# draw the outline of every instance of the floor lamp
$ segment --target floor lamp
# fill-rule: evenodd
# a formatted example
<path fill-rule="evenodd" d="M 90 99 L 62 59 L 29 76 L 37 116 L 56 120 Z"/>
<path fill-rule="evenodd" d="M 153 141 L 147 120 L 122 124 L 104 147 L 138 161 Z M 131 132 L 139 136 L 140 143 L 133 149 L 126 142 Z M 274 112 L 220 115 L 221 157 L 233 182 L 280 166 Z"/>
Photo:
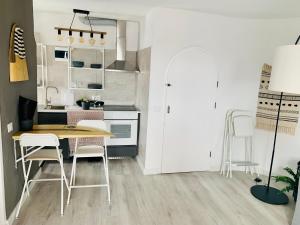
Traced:
<path fill-rule="evenodd" d="M 278 128 L 278 124 L 280 116 L 280 112 L 281 104 L 283 97 L 283 92 L 289 93 L 300 94 L 300 45 L 297 45 L 300 38 L 300 35 L 297 40 L 295 45 L 281 46 L 276 49 L 272 67 L 272 71 L 270 79 L 269 90 L 276 91 L 281 93 L 279 97 L 279 104 L 276 123 L 274 141 L 270 167 L 268 181 L 268 185 L 256 185 L 251 188 L 251 192 L 253 196 L 262 201 L 270 204 L 281 205 L 288 203 L 288 197 L 283 193 L 279 190 L 270 186 L 273 164 L 276 146 L 276 141 Z"/>

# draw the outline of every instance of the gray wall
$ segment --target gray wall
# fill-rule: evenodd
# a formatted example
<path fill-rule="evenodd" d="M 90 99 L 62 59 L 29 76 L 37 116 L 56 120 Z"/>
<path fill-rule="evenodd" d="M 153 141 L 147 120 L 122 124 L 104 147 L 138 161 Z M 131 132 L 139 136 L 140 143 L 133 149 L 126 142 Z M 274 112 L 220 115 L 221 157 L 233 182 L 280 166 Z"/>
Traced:
<path fill-rule="evenodd" d="M 150 73 L 151 55 L 151 49 L 149 46 L 148 48 L 142 49 L 138 52 L 138 62 L 140 70 L 140 72 L 137 76 L 137 86 L 136 101 L 136 105 L 140 111 L 141 112 L 139 138 L 139 153 L 138 158 L 140 163 L 145 164 L 145 159 L 147 135 L 148 112 L 149 92 Z"/>
<path fill-rule="evenodd" d="M 0 15 L 0 32 L 1 36 L 0 43 L 0 66 L 1 70 L 0 77 L 0 110 L 2 121 L 1 120 L 2 127 L 1 128 L 2 132 L 4 171 L 6 213 L 8 218 L 20 198 L 23 181 L 23 177 L 21 167 L 16 170 L 14 166 L 13 145 L 11 134 L 8 134 L 7 129 L 7 124 L 12 121 L 14 125 L 14 131 L 18 131 L 18 113 L 17 115 L 18 99 L 19 95 L 33 99 L 36 99 L 36 48 L 33 33 L 33 17 L 32 0 L 1 0 Z M 9 67 L 8 54 L 10 30 L 13 23 L 17 23 L 20 27 L 24 29 L 24 36 L 30 80 L 25 82 L 9 83 Z"/>

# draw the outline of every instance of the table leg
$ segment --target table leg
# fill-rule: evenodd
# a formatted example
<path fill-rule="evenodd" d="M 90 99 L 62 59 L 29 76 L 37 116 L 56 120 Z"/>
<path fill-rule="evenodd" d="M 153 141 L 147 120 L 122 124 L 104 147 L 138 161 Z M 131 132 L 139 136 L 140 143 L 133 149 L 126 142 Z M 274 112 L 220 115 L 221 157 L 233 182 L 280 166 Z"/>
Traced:
<path fill-rule="evenodd" d="M 17 157 L 16 144 L 16 140 L 14 140 L 14 151 L 15 165 L 16 170 L 17 168 Z"/>

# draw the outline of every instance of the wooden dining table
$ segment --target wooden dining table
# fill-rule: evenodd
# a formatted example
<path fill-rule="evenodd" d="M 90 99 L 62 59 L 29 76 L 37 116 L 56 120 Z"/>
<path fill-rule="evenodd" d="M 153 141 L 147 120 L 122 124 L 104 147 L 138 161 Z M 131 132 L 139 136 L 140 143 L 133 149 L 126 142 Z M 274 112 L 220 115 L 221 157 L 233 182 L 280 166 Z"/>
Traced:
<path fill-rule="evenodd" d="M 22 161 L 22 157 L 18 158 L 17 153 L 17 143 L 20 139 L 20 136 L 25 133 L 38 134 L 52 134 L 56 135 L 59 139 L 80 138 L 85 138 L 106 137 L 110 137 L 114 135 L 111 132 L 99 129 L 97 129 L 86 127 L 79 126 L 61 125 L 34 125 L 32 130 L 28 131 L 19 131 L 15 132 L 12 136 L 12 138 L 14 141 L 14 147 L 15 165 L 16 169 L 17 167 L 18 162 Z M 26 157 L 26 153 L 24 156 Z"/>

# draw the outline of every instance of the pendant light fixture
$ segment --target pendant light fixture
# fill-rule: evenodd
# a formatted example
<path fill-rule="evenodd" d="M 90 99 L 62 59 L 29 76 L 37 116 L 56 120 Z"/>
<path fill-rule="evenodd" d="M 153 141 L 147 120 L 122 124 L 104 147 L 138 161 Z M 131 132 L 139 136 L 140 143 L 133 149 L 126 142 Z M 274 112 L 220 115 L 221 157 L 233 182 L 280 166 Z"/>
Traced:
<path fill-rule="evenodd" d="M 57 39 L 58 41 L 62 41 L 63 39 L 62 34 L 61 36 L 61 31 L 62 30 L 58 29 L 58 34 Z"/>
<path fill-rule="evenodd" d="M 68 41 L 70 45 L 73 44 L 74 40 L 74 37 L 72 35 L 72 31 L 69 31 L 69 34 Z"/>
<path fill-rule="evenodd" d="M 100 34 L 100 44 L 101 46 L 105 45 L 104 34 Z"/>
<path fill-rule="evenodd" d="M 89 43 L 92 47 L 95 43 L 96 42 L 94 38 L 93 33 L 90 33 L 90 36 Z"/>
<path fill-rule="evenodd" d="M 103 45 L 104 45 L 104 37 L 107 33 L 106 32 L 96 31 L 93 30 L 92 27 L 89 16 L 90 12 L 90 11 L 83 10 L 77 9 L 73 9 L 73 16 L 72 21 L 69 27 L 70 28 L 56 27 L 55 26 L 55 30 L 57 30 L 57 35 L 58 33 L 57 39 L 58 41 L 62 41 L 63 39 L 62 35 L 62 31 L 67 31 L 69 35 L 68 35 L 67 39 L 70 45 L 72 45 L 74 42 L 73 32 L 79 32 L 79 43 L 84 43 L 85 41 L 82 34 L 87 33 L 90 35 L 89 43 L 91 46 L 95 45 L 96 41 L 94 38 L 94 34 L 100 34 L 101 39 L 100 40 L 100 44 Z M 83 14 L 87 16 L 89 23 L 90 26 L 90 30 L 76 29 L 72 28 L 72 27 L 76 14 Z"/>

